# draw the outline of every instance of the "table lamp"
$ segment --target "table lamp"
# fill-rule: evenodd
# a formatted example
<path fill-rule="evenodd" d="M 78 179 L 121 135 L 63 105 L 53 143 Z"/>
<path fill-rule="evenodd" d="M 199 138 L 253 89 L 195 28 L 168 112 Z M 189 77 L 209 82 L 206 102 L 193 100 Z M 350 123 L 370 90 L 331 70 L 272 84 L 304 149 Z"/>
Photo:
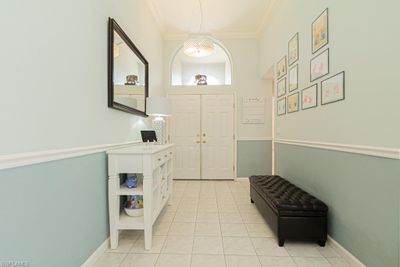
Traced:
<path fill-rule="evenodd" d="M 146 102 L 146 112 L 148 116 L 154 117 L 152 124 L 154 129 L 156 133 L 157 141 L 158 144 L 166 144 L 165 126 L 165 122 L 164 117 L 171 116 L 171 108 L 170 101 L 166 97 L 158 96 L 153 96 L 151 97 L 147 97 Z"/>

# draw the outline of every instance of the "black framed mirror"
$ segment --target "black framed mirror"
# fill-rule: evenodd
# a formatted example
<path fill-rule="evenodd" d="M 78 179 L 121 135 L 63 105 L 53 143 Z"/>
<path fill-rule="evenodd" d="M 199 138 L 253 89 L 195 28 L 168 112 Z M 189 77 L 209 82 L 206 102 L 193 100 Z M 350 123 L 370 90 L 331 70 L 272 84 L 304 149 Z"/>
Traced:
<path fill-rule="evenodd" d="M 146 99 L 148 96 L 148 62 L 122 29 L 113 18 L 109 18 L 108 27 L 108 107 L 120 110 L 126 112 L 146 117 Z"/>

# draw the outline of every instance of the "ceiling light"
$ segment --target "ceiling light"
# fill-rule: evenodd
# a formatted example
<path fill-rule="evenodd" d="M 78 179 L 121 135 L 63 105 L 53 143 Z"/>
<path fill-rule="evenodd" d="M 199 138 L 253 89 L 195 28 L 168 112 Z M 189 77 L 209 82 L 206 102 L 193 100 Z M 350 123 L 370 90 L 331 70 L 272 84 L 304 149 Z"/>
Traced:
<path fill-rule="evenodd" d="M 209 37 L 205 35 L 201 35 L 200 34 L 192 36 L 189 39 L 184 42 L 184 45 L 183 50 L 185 54 L 191 57 L 203 57 L 211 55 L 214 51 L 214 44 L 213 40 Z M 198 32 L 200 33 L 202 29 L 203 21 L 203 12 L 202 5 L 200 0 L 198 0 L 201 16 L 200 26 Z"/>
<path fill-rule="evenodd" d="M 183 50 L 185 54 L 191 57 L 203 57 L 211 55 L 214 51 L 214 43 L 212 39 L 206 36 L 202 35 L 203 36 L 193 36 L 184 42 L 184 46 Z"/>

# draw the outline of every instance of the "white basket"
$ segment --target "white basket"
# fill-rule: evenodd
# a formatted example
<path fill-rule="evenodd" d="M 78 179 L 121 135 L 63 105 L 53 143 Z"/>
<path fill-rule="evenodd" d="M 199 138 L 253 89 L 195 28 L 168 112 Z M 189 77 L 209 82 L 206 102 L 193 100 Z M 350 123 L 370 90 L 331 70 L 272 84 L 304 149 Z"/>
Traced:
<path fill-rule="evenodd" d="M 143 216 L 143 208 L 137 209 L 132 209 L 124 208 L 125 211 L 128 216 L 137 217 Z"/>

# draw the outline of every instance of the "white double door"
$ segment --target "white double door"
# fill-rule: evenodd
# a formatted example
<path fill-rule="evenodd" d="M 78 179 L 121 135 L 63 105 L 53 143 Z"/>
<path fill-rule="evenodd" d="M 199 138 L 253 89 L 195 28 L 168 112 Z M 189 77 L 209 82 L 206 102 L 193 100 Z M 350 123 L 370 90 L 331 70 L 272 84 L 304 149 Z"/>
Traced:
<path fill-rule="evenodd" d="M 175 154 L 174 179 L 234 179 L 234 99 L 233 95 L 170 95 L 172 107 L 172 115 L 169 126 L 170 141 L 175 144 L 176 152 Z"/>

